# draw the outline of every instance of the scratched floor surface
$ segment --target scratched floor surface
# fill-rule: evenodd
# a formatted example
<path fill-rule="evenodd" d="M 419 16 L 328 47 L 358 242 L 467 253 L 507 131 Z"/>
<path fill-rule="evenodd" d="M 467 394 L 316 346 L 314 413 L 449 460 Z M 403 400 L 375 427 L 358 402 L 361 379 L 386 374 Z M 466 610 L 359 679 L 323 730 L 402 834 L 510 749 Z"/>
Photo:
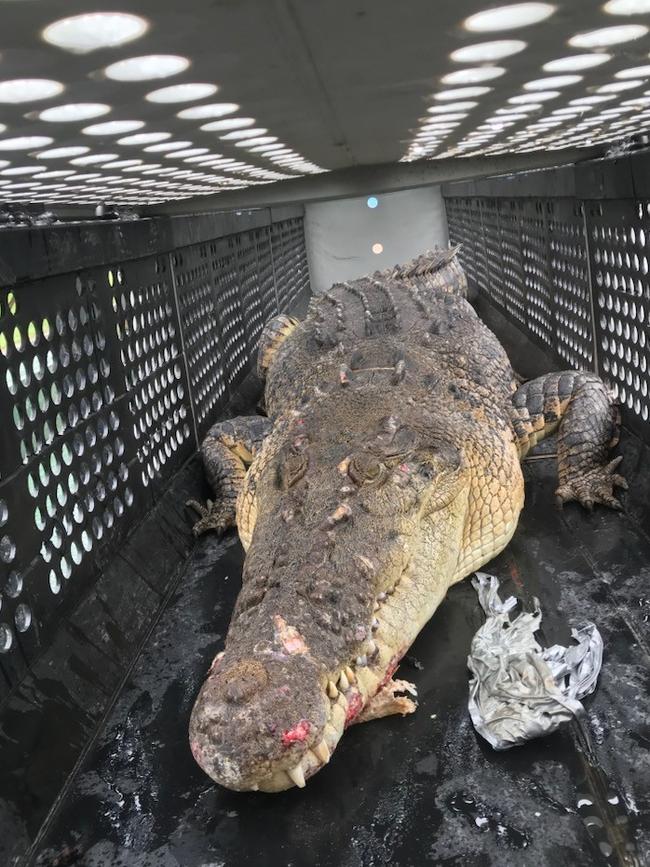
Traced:
<path fill-rule="evenodd" d="M 439 864 L 467 867 L 541 867 L 645 864 L 650 858 L 650 731 L 648 711 L 648 641 L 650 546 L 628 518 L 607 511 L 587 515 L 572 506 L 560 514 L 554 509 L 551 461 L 527 464 L 527 503 L 516 538 L 488 569 L 507 581 L 504 589 L 529 599 L 539 595 L 544 613 L 543 634 L 545 641 L 568 640 L 568 626 L 586 618 L 598 623 L 606 645 L 604 665 L 596 695 L 586 700 L 588 723 L 505 753 L 495 753 L 475 736 L 468 717 L 466 658 L 472 635 L 483 620 L 469 581 L 454 587 L 401 666 L 400 674 L 418 684 L 420 704 L 417 714 L 358 725 L 346 733 L 329 766 L 300 790 L 273 795 L 230 793 L 212 784 L 195 765 L 187 744 L 187 724 L 192 703 L 214 654 L 220 649 L 239 584 L 242 550 L 232 537 L 222 544 L 207 538 L 198 545 L 182 580 L 43 840 L 38 864 L 114 867 L 198 867 L 202 865 L 313 865 L 351 867 Z"/>

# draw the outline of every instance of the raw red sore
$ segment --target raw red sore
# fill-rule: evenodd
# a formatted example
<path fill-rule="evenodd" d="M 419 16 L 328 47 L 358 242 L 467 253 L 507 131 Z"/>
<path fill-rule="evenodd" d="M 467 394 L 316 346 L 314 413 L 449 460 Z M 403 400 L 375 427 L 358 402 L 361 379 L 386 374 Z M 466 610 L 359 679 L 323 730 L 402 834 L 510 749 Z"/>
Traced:
<path fill-rule="evenodd" d="M 349 696 L 348 705 L 346 713 L 345 726 L 349 725 L 358 715 L 361 711 L 363 707 L 363 700 L 360 694 L 355 691 Z"/>
<path fill-rule="evenodd" d="M 281 736 L 282 744 L 285 746 L 289 746 L 294 743 L 305 741 L 309 736 L 311 729 L 311 724 L 308 720 L 302 719 L 293 727 L 284 731 Z"/>

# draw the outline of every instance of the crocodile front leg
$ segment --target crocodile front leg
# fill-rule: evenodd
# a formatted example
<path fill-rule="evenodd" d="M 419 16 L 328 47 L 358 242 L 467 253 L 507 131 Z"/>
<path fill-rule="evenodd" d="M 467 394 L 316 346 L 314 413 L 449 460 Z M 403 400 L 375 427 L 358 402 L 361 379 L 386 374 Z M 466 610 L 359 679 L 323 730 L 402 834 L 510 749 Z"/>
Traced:
<path fill-rule="evenodd" d="M 264 416 L 242 416 L 213 425 L 200 447 L 207 478 L 216 498 L 205 506 L 192 499 L 186 504 L 192 507 L 200 516 L 193 528 L 194 535 L 198 536 L 210 530 L 222 533 L 236 524 L 236 509 L 238 496 L 243 488 L 248 466 L 259 451 L 272 429 L 272 422 Z"/>
<path fill-rule="evenodd" d="M 522 458 L 536 443 L 558 431 L 558 467 L 559 485 L 556 491 L 558 506 L 569 500 L 576 500 L 590 510 L 596 502 L 621 510 L 621 505 L 614 495 L 615 487 L 628 488 L 624 478 L 615 472 L 621 457 L 608 461 L 609 450 L 617 444 L 619 423 L 617 410 L 604 383 L 594 374 L 578 371 L 557 372 L 525 383 L 513 395 L 514 414 L 513 422 Z"/>

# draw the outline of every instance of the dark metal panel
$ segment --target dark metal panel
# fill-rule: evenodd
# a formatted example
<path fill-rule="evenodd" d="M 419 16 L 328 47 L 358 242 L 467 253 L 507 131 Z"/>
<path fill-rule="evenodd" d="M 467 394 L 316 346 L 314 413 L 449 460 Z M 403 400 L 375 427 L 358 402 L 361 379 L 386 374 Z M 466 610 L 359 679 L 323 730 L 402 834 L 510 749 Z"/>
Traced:
<path fill-rule="evenodd" d="M 648 276 L 650 252 L 650 201 L 619 200 L 615 201 L 586 203 L 586 219 L 590 250 L 590 261 L 593 284 L 595 318 L 599 373 L 609 384 L 625 411 L 625 419 L 647 442 L 649 437 L 650 401 L 648 394 L 648 372 L 650 365 L 650 280 Z"/>
<path fill-rule="evenodd" d="M 637 195 L 650 194 L 649 153 L 646 151 L 614 158 L 584 159 L 572 165 L 560 165 L 561 159 L 556 166 L 444 184 L 442 189 L 444 198 L 470 198 L 475 196 L 507 198 L 558 198 L 575 197 L 585 199 L 611 199 L 631 197 Z"/>
<path fill-rule="evenodd" d="M 258 283 L 263 316 L 265 323 L 275 316 L 279 311 L 273 264 L 273 254 L 271 246 L 271 230 L 269 226 L 255 231 L 255 241 L 257 249 L 258 273 Z"/>
<path fill-rule="evenodd" d="M 503 257 L 504 279 L 504 304 L 507 315 L 520 326 L 525 328 L 527 322 L 525 305 L 523 263 L 521 244 L 521 232 L 520 223 L 523 204 L 516 199 L 501 201 L 499 212 L 499 223 Z"/>
<path fill-rule="evenodd" d="M 4 602 L 0 616 L 6 652 L 12 637 L 29 659 L 55 626 L 55 612 L 65 597 L 77 598 L 103 560 L 109 538 L 116 545 L 133 515 L 134 488 L 129 461 L 128 409 L 121 397 L 119 362 L 108 348 L 112 335 L 106 304 L 99 304 L 98 273 L 81 272 L 21 285 L 4 294 L 0 335 L 0 387 L 4 418 L 0 476 L 0 497 L 8 506 L 8 519 L 0 545 L 0 582 L 4 585 Z"/>
<path fill-rule="evenodd" d="M 241 303 L 246 328 L 247 350 L 249 358 L 255 357 L 260 335 L 265 323 L 263 307 L 261 301 L 258 282 L 259 276 L 259 268 L 257 254 L 257 240 L 253 232 L 247 232 L 236 235 L 235 242 L 239 280 Z"/>
<path fill-rule="evenodd" d="M 504 198 L 521 197 L 535 197 L 570 196 L 575 193 L 575 165 L 559 165 L 554 167 L 541 170 L 522 171 L 515 174 L 502 174 L 497 176 L 444 184 L 442 190 L 444 197 L 470 197 L 475 196 Z"/>
<path fill-rule="evenodd" d="M 501 245 L 501 237 L 499 225 L 499 203 L 497 199 L 490 198 L 482 200 L 481 207 L 483 234 L 485 247 L 486 281 L 485 291 L 494 303 L 503 308 L 504 302 L 503 263 Z"/>
<path fill-rule="evenodd" d="M 179 249 L 171 255 L 183 337 L 183 343 L 198 436 L 200 440 L 227 403 L 228 395 L 226 384 L 225 358 L 221 343 L 220 331 L 214 297 L 213 270 L 208 243 Z"/>
<path fill-rule="evenodd" d="M 472 283 L 476 284 L 476 265 L 475 248 L 476 226 L 472 224 L 472 217 L 469 203 L 470 199 L 456 199 L 458 233 L 458 242 L 462 244 L 461 251 L 461 261 L 467 273 L 468 278 Z"/>
<path fill-rule="evenodd" d="M 498 307 L 532 339 L 569 366 L 593 369 L 594 355 L 587 247 L 581 206 L 572 199 L 530 198 L 460 198 L 455 196 L 446 199 L 451 243 L 461 243 L 460 259 L 474 288 Z"/>
<path fill-rule="evenodd" d="M 149 223 L 134 225 L 130 243 L 114 244 L 116 227 L 99 226 L 101 255 L 96 253 L 97 239 L 84 250 L 79 269 L 37 279 L 21 280 L 0 292 L 0 400 L 6 422 L 0 429 L 0 664 L 4 683 L 14 683 L 24 675 L 25 666 L 54 635 L 63 612 L 71 610 L 113 556 L 132 527 L 147 513 L 172 475 L 195 450 L 194 419 L 199 439 L 216 419 L 251 366 L 263 324 L 280 309 L 291 310 L 309 291 L 303 220 L 295 215 L 269 227 L 268 215 L 250 230 L 167 253 L 134 257 L 138 244 L 146 249 L 152 242 Z M 48 272 L 69 260 L 73 252 L 54 245 L 54 253 L 40 259 L 40 269 Z M 43 230 L 13 233 L 18 242 L 45 236 L 72 239 L 74 232 Z M 97 259 L 92 268 L 83 267 L 93 251 Z M 96 227 L 85 227 L 90 237 Z"/>
<path fill-rule="evenodd" d="M 617 159 L 603 159 L 581 164 L 575 167 L 575 195 L 581 199 L 610 199 L 625 198 L 634 196 L 633 176 L 629 156 L 625 156 Z"/>
<path fill-rule="evenodd" d="M 209 244 L 209 252 L 211 260 L 214 300 L 218 318 L 225 363 L 225 372 L 226 388 L 233 390 L 249 369 L 248 344 L 244 313 L 241 302 L 236 244 L 233 237 L 215 240 Z"/>
<path fill-rule="evenodd" d="M 532 338 L 553 349 L 554 345 L 554 327 L 551 289 L 548 264 L 549 260 L 547 218 L 549 203 L 540 199 L 525 200 L 523 212 L 521 216 L 521 248 L 524 279 L 527 326 Z"/>
<path fill-rule="evenodd" d="M 156 499 L 162 485 L 194 450 L 195 444 L 191 435 L 191 414 L 188 383 L 181 348 L 180 328 L 175 301 L 169 259 L 166 255 L 132 261 L 109 269 L 106 278 L 109 292 L 102 296 L 104 301 L 110 300 L 114 333 L 111 338 L 120 358 L 124 397 L 127 409 L 127 428 L 133 450 L 131 460 L 136 476 L 134 482 L 141 491 L 144 501 Z"/>
<path fill-rule="evenodd" d="M 596 364 L 594 351 L 591 295 L 587 243 L 585 232 L 583 204 L 572 199 L 556 199 L 551 202 L 551 210 L 548 217 L 549 247 L 549 264 L 555 316 L 555 347 L 557 355 L 572 368 L 594 370 Z"/>
<path fill-rule="evenodd" d="M 169 222 L 172 247 L 176 249 L 210 241 L 220 237 L 224 237 L 246 231 L 254 230 L 269 225 L 273 218 L 270 208 L 256 208 L 244 210 L 217 211 L 211 212 L 207 209 L 192 215 L 175 216 L 159 219 Z"/>
<path fill-rule="evenodd" d="M 482 219 L 482 203 L 480 198 L 472 197 L 469 201 L 469 217 L 472 227 L 473 243 L 475 263 L 475 280 L 481 292 L 487 291 L 487 268 L 485 244 Z"/>
<path fill-rule="evenodd" d="M 567 148 L 555 151 L 543 150 L 533 152 L 458 158 L 423 159 L 419 161 L 363 165 L 289 179 L 248 188 L 151 205 L 144 210 L 149 215 L 172 214 L 186 215 L 230 208 L 250 208 L 339 199 L 408 189 L 435 184 L 443 184 L 466 179 L 480 178 L 571 164 L 577 161 L 602 156 L 606 149 L 602 144 L 588 148 Z"/>
<path fill-rule="evenodd" d="M 503 311 L 511 321 L 563 366 L 585 369 L 598 369 L 624 408 L 626 421 L 646 442 L 650 439 L 648 387 L 650 356 L 646 351 L 650 313 L 650 199 L 630 199 L 592 198 L 585 201 L 569 197 L 517 197 L 481 198 L 472 195 L 466 197 L 452 196 L 446 199 L 451 242 L 463 244 L 460 255 L 472 287 Z M 625 163 L 610 163 L 611 176 L 595 190 L 599 196 L 613 192 L 625 176 Z M 589 176 L 581 166 L 583 180 Z M 498 220 L 498 237 L 495 228 L 495 215 Z"/>
<path fill-rule="evenodd" d="M 31 281 L 46 276 L 123 261 L 171 249 L 173 244 L 168 220 L 141 219 L 132 221 L 116 222 L 95 221 L 56 225 L 44 228 L 3 228 L 0 232 L 0 259 L 12 272 L 12 282 Z"/>
<path fill-rule="evenodd" d="M 273 253 L 277 287 L 279 311 L 283 313 L 291 312 L 299 300 L 309 293 L 309 278 L 304 235 L 304 226 L 302 220 L 294 218 L 278 224 L 275 239 L 272 234 Z"/>

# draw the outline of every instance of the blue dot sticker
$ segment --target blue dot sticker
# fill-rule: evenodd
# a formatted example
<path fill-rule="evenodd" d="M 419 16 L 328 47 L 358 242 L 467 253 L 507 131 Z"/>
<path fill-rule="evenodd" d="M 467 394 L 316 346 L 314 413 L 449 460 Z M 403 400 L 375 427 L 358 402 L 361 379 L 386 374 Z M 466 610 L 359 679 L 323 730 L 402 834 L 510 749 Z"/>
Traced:
<path fill-rule="evenodd" d="M 374 196 L 370 196 L 367 200 L 367 204 L 368 208 L 373 209 L 377 208 L 379 203 L 379 202 L 378 198 Z"/>

